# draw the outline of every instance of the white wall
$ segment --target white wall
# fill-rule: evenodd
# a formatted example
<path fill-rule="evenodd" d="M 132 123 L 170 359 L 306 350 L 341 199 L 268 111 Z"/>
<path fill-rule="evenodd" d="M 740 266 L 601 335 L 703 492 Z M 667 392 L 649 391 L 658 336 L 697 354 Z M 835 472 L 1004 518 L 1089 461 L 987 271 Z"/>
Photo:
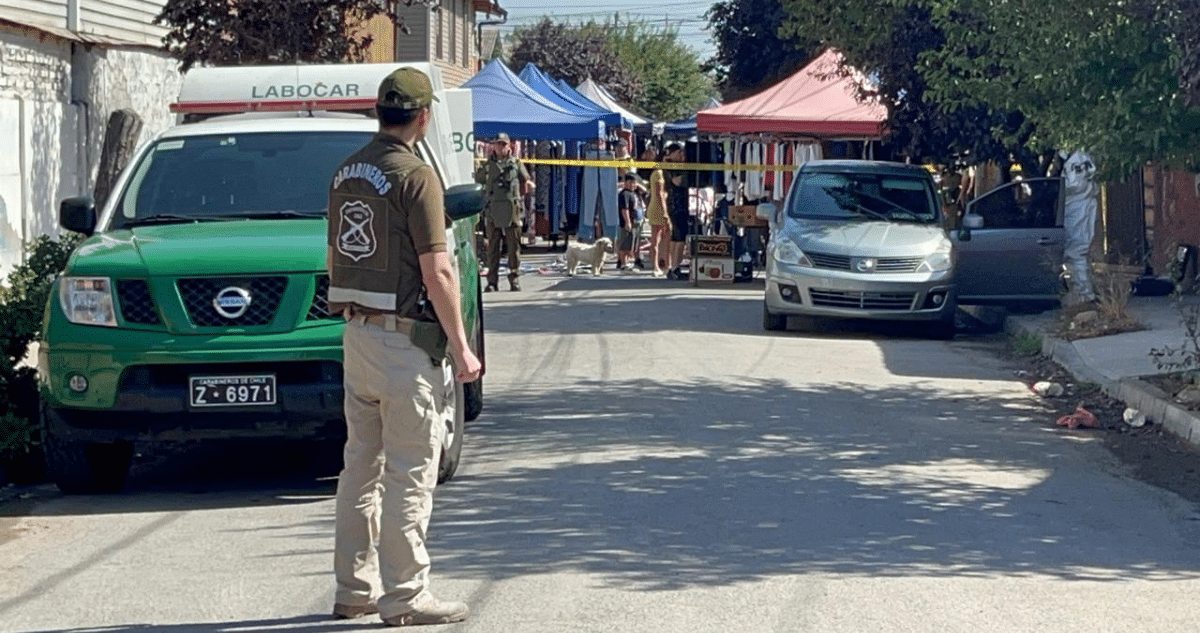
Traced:
<path fill-rule="evenodd" d="M 89 46 L 32 31 L 0 28 L 0 282 L 24 256 L 23 243 L 43 234 L 58 235 L 57 208 L 61 198 L 92 193 L 107 119 L 112 111 L 122 108 L 134 109 L 144 120 L 143 141 L 175 122 L 167 107 L 177 96 L 181 78 L 175 61 L 151 49 L 120 49 Z"/>

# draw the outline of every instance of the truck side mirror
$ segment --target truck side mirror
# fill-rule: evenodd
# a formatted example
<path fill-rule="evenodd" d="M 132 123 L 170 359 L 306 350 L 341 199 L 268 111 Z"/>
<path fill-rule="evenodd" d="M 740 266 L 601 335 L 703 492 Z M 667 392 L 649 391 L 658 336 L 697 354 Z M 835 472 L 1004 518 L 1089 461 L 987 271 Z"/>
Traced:
<path fill-rule="evenodd" d="M 93 199 L 88 196 L 80 196 L 65 199 L 60 203 L 59 222 L 61 227 L 68 230 L 90 236 L 94 233 L 97 221 L 95 206 Z"/>
<path fill-rule="evenodd" d="M 446 190 L 444 197 L 445 214 L 454 221 L 471 217 L 480 213 L 483 209 L 486 202 L 482 185 L 475 183 L 468 183 L 453 186 Z"/>

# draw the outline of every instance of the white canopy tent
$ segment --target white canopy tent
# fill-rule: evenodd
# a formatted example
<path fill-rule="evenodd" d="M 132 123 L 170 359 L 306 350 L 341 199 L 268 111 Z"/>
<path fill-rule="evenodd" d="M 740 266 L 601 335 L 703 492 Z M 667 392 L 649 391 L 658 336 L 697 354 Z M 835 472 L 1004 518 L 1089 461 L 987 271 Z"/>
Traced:
<path fill-rule="evenodd" d="M 576 87 L 576 90 L 605 109 L 619 113 L 630 125 L 642 125 L 650 123 L 650 121 L 629 111 L 620 104 L 607 89 L 588 78 Z"/>

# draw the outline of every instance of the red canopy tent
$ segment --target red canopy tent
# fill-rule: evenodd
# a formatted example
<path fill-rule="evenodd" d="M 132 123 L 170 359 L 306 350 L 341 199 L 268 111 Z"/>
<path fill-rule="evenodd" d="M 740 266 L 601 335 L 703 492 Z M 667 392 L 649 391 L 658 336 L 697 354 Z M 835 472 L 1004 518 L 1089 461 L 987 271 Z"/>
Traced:
<path fill-rule="evenodd" d="M 697 112 L 697 128 L 699 132 L 737 134 L 755 134 L 760 133 L 793 134 L 817 137 L 848 137 L 877 139 L 881 137 L 887 116 L 886 109 L 878 104 L 859 102 L 855 96 L 855 78 L 835 75 L 842 55 L 831 49 L 788 78 L 756 95 L 718 107 Z"/>

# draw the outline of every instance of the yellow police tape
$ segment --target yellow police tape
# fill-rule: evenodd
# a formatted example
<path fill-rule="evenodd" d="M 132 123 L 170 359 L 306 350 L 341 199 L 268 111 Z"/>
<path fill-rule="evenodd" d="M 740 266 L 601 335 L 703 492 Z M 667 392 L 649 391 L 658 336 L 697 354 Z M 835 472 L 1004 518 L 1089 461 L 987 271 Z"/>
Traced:
<path fill-rule="evenodd" d="M 520 158 L 521 162 L 530 165 L 571 166 L 580 167 L 605 167 L 635 169 L 656 169 L 710 171 L 794 171 L 799 165 L 775 165 L 708 163 L 682 163 L 628 160 L 593 160 Z M 479 163 L 485 159 L 476 159 Z"/>

